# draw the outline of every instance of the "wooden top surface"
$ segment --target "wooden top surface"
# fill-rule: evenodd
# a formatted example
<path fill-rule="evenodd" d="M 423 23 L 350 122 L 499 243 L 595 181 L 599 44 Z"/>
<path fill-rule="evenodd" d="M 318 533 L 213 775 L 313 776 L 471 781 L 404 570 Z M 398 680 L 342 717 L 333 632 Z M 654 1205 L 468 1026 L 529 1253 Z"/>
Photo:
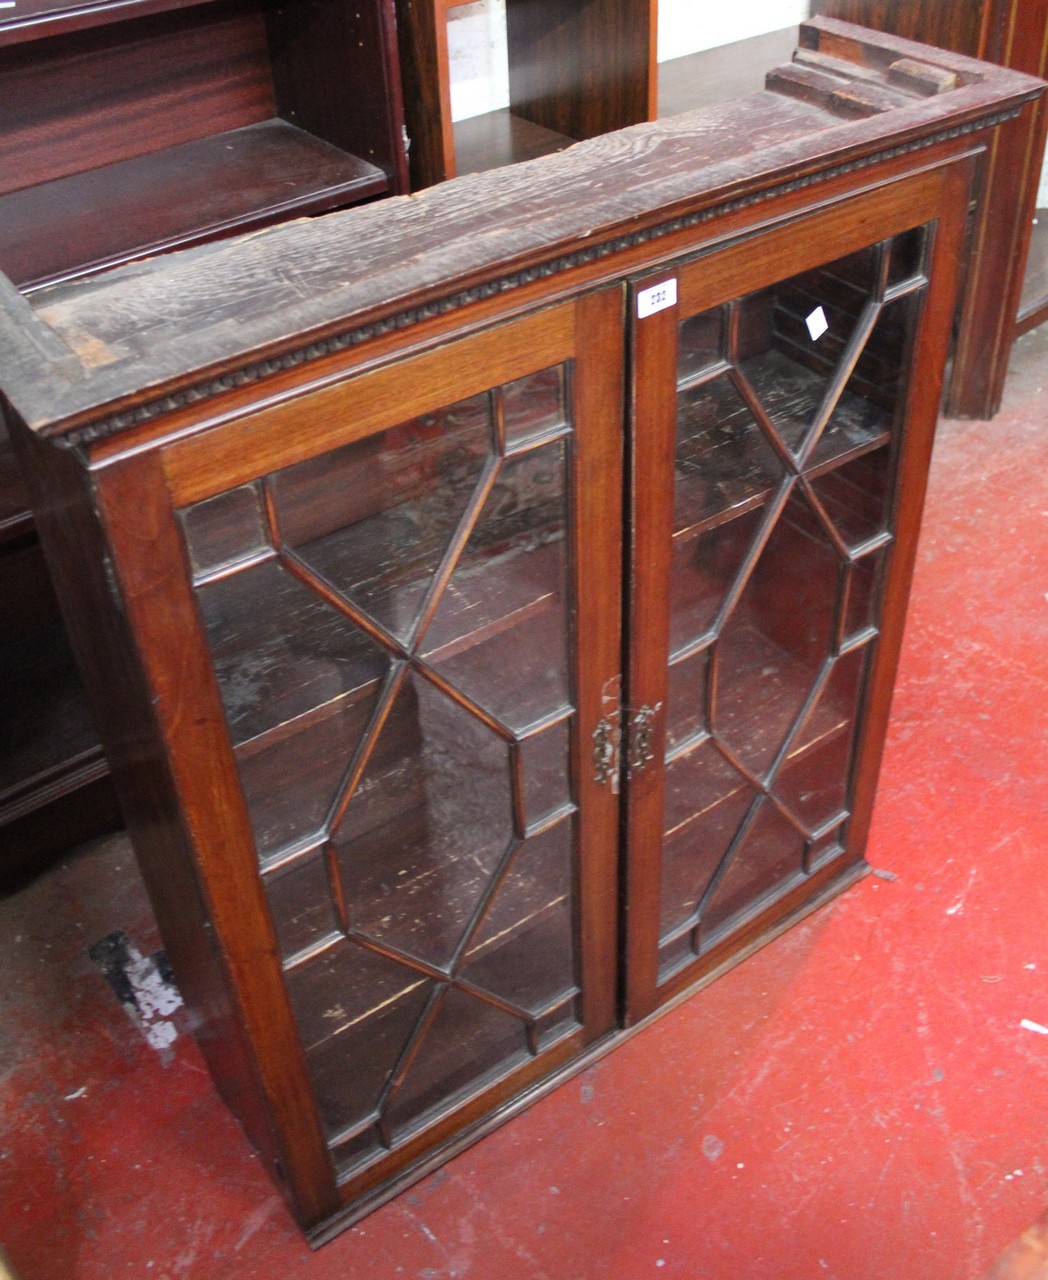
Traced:
<path fill-rule="evenodd" d="M 11 287 L 0 291 L 0 387 L 27 423 L 42 435 L 76 434 L 90 419 L 105 415 L 92 434 L 110 434 L 135 421 L 137 406 L 237 369 L 430 304 L 463 305 L 471 289 L 524 272 L 552 273 L 625 236 L 652 235 L 675 218 L 712 211 L 762 190 L 813 181 L 833 170 L 980 123 L 1037 95 L 1044 85 L 1029 77 L 823 18 L 801 27 L 802 44 L 825 55 L 858 59 L 854 79 L 804 67 L 792 86 L 596 138 L 541 160 L 454 180 L 418 193 L 274 228 L 117 269 L 84 282 L 55 286 L 24 298 Z M 958 86 L 926 96 L 884 86 L 888 65 L 913 58 L 956 75 Z M 868 98 L 871 114 L 852 116 L 854 87 Z M 836 77 L 848 100 L 843 105 L 828 98 Z"/>

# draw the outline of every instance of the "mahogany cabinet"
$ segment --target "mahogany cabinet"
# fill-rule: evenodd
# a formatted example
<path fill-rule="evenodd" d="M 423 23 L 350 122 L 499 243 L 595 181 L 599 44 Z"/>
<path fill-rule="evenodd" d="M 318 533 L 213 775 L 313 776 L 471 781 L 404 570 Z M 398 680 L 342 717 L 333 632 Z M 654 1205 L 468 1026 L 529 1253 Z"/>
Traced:
<path fill-rule="evenodd" d="M 535 162 L 20 296 L 7 287 L 0 336 L 4 412 L 30 481 L 39 529 L 170 956 L 215 1080 L 315 1242 L 359 1217 L 860 875 L 906 604 L 974 173 L 998 126 L 1041 94 L 1032 78 L 912 46 L 823 19 L 801 29 L 806 49 L 833 48 L 835 93 L 786 66 L 769 76 L 769 90 L 714 110 L 612 133 Z"/>
<path fill-rule="evenodd" d="M 142 256 L 407 189 L 402 107 L 392 0 L 316 0 L 284 5 L 262 0 L 110 0 L 87 5 L 64 0 L 21 0 L 0 10 L 0 269 L 26 293 Z M 75 843 L 120 824 L 107 766 L 82 692 L 41 556 L 25 491 L 5 431 L 0 431 L 0 587 L 6 605 L 0 627 L 0 886 L 9 884 Z"/>
<path fill-rule="evenodd" d="M 571 143 L 654 118 L 656 84 L 656 0 L 591 0 L 581 5 L 572 0 L 505 0 L 510 106 L 453 124 L 447 24 L 450 11 L 465 6 L 471 0 L 396 0 L 413 188 L 424 187 L 461 173 L 487 169 L 562 149 Z"/>

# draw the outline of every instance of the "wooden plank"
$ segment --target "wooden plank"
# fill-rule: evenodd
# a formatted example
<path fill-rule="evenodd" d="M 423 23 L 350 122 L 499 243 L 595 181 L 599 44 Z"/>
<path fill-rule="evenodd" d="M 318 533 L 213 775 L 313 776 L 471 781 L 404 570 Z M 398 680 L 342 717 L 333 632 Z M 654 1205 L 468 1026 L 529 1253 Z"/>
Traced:
<path fill-rule="evenodd" d="M 442 347 L 358 377 L 339 381 L 321 389 L 308 388 L 282 403 L 224 424 L 221 431 L 188 438 L 165 449 L 163 464 L 175 505 L 186 505 L 374 432 L 570 357 L 575 339 L 574 315 L 570 307 L 534 315 L 512 326 L 490 329 L 468 340 L 462 361 L 450 361 Z"/>
<path fill-rule="evenodd" d="M 251 4 L 230 1 L 152 17 L 116 30 L 107 27 L 78 34 L 72 47 L 62 40 L 0 49 L 0 77 L 5 87 L 0 103 L 0 191 L 9 191 L 81 172 L 85 165 L 100 166 L 269 118 L 276 114 L 265 29 L 259 10 Z M 160 65 L 170 70 L 158 79 Z"/>
<path fill-rule="evenodd" d="M 144 255 L 264 226 L 294 215 L 316 214 L 388 191 L 388 178 L 380 168 L 342 151 L 285 122 L 273 119 L 0 195 L 0 268 L 23 289 L 91 273 Z"/>
<path fill-rule="evenodd" d="M 874 155 L 890 136 L 894 145 L 935 131 L 936 122 L 948 119 L 952 128 L 984 118 L 991 109 L 1027 100 L 1041 91 L 1035 81 L 984 70 L 987 79 L 867 120 L 842 123 L 807 105 L 764 94 L 720 108 L 599 138 L 533 164 L 460 179 L 409 198 L 258 233 L 249 239 L 190 251 L 157 262 L 149 273 L 122 270 L 75 293 L 45 290 L 33 302 L 41 327 L 82 352 L 82 369 L 68 365 L 68 379 L 51 369 L 45 386 L 36 371 L 9 360 L 8 391 L 37 428 L 123 397 L 138 400 L 187 375 L 228 364 L 248 350 L 264 354 L 346 326 L 348 316 L 364 322 L 423 305 L 451 289 L 461 295 L 482 279 L 574 252 L 589 252 L 627 230 L 631 236 L 687 207 L 693 213 L 767 184 L 782 185 L 811 169 Z M 11 338 L 2 337 L 5 358 Z"/>

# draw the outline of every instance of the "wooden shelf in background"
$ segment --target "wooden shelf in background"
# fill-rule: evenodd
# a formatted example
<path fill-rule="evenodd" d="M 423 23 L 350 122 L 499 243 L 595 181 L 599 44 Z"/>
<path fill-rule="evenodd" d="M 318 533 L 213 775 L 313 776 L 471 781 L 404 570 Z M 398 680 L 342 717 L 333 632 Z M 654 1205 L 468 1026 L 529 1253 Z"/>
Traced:
<path fill-rule="evenodd" d="M 390 184 L 383 170 L 283 121 L 271 119 L 0 196 L 0 268 L 22 289 L 83 275 L 151 253 L 265 225 L 298 214 L 314 214 L 386 192 Z"/>
<path fill-rule="evenodd" d="M 554 153 L 572 145 L 575 140 L 527 121 L 504 108 L 454 123 L 454 142 L 459 174 L 484 171 Z"/>

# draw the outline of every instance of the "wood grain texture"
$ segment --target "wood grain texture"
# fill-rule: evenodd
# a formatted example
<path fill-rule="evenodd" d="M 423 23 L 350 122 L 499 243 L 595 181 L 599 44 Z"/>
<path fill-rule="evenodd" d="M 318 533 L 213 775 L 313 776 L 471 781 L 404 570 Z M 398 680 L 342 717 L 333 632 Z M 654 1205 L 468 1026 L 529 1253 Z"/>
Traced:
<path fill-rule="evenodd" d="M 631 342 L 633 365 L 629 467 L 630 538 L 627 569 L 628 651 L 627 707 L 647 706 L 657 710 L 651 746 L 655 764 L 665 758 L 665 709 L 668 697 L 669 612 L 668 601 L 674 512 L 673 493 L 676 444 L 678 326 L 683 312 L 675 305 L 644 319 L 636 319 L 636 293 L 666 281 L 666 272 L 638 281 L 631 293 Z M 631 854 L 627 868 L 627 894 L 630 904 L 627 958 L 626 1008 L 630 1024 L 649 1014 L 657 1004 L 658 926 L 665 774 L 658 766 L 631 773 L 625 799 L 626 836 Z"/>
<path fill-rule="evenodd" d="M 1042 90 L 1030 79 L 824 20 L 801 29 L 821 76 L 879 88 L 901 60 L 956 75 L 958 87 L 931 94 L 940 77 L 922 72 L 890 108 L 856 120 L 768 91 L 706 114 L 628 129 L 532 164 L 448 183 L 420 194 L 120 269 L 107 278 L 20 295 L 0 286 L 0 356 L 5 396 L 60 592 L 179 978 L 198 1012 L 212 1069 L 307 1225 L 343 1224 L 513 1110 L 594 1046 L 723 968 L 860 872 L 914 550 L 974 167 L 1003 112 L 1027 110 Z M 566 726 L 582 842 L 574 886 L 582 960 L 566 986 L 582 988 L 583 1028 L 574 1005 L 540 1053 L 519 1043 L 442 1097 L 432 1091 L 456 1040 L 425 1077 L 416 1112 L 381 1120 L 392 1151 L 351 1147 L 370 1114 L 337 1116 L 347 1175 L 337 1188 L 289 990 L 302 978 L 314 1015 L 327 1011 L 312 961 L 336 948 L 401 964 L 386 936 L 362 939 L 339 833 L 402 869 L 384 827 L 411 789 L 421 718 L 396 697 L 409 664 L 421 667 L 415 690 L 472 719 L 496 752 L 510 833 L 525 832 L 527 777 L 512 771 L 515 731 L 546 714 Z M 814 497 L 780 539 L 771 519 L 788 508 L 790 483 L 848 507 L 845 481 L 875 486 L 854 517 L 870 559 L 887 550 L 885 397 L 863 397 L 878 371 L 914 364 L 879 657 L 870 681 L 851 838 L 843 848 L 839 767 L 829 812 L 788 822 L 762 834 L 755 875 L 719 894 L 693 963 L 678 953 L 659 975 L 659 892 L 652 851 L 663 834 L 661 702 L 667 701 L 669 492 L 675 488 L 676 321 L 748 291 L 758 296 L 731 307 L 718 357 L 735 368 L 745 410 L 759 425 L 772 397 L 738 370 L 775 349 L 764 373 L 782 382 L 779 406 L 809 419 L 825 388 L 860 374 L 850 410 L 811 449 L 766 438 L 781 468 L 752 480 L 748 436 L 734 454 L 726 438 L 688 453 L 712 488 L 770 516 L 737 539 L 754 587 L 726 569 L 725 618 L 744 600 L 750 630 L 793 646 L 799 665 L 849 644 L 854 657 L 836 701 L 796 706 L 797 680 L 784 691 L 801 781 L 819 773 L 820 743 L 846 744 L 874 631 L 872 586 L 847 619 L 845 534 L 819 529 Z M 429 572 L 436 588 L 393 632 L 323 579 L 306 607 L 294 600 L 310 569 L 281 543 L 281 469 L 385 432 L 418 414 L 495 386 L 481 413 L 482 480 L 471 479 L 468 448 L 445 479 L 463 498 Z M 498 544 L 518 508 L 488 508 L 501 472 L 554 456 L 575 461 L 565 542 L 527 548 L 535 570 L 571 548 L 566 584 L 526 591 L 508 563 L 487 596 L 454 557 Z M 274 837 L 262 877 L 229 717 L 255 760 L 302 728 L 285 774 L 264 790 L 282 814 L 300 798 L 291 776 L 334 759 L 337 795 L 324 788 L 322 818 Z M 567 585 L 578 658 L 556 703 L 533 696 L 546 675 L 499 655 L 483 675 L 518 691 L 506 715 L 457 683 L 447 664 L 525 631 L 531 655 L 553 649 L 542 624 Z M 805 352 L 796 335 L 813 298 L 872 325 L 868 261 L 902 290 L 930 295 L 915 349 L 894 330 L 867 351 L 836 331 L 826 354 Z M 319 656 L 329 655 L 332 607 L 380 649 L 378 671 L 353 667 L 346 693 L 357 733 L 379 691 L 375 738 L 348 763 L 330 745 L 330 692 L 305 643 L 320 612 Z M 635 804 L 623 846 L 620 797 L 592 768 L 595 722 L 620 718 L 621 645 L 627 653 L 631 718 L 642 698 L 654 713 L 653 760 L 613 774 Z M 222 699 L 197 600 L 235 580 L 230 545 L 244 574 L 266 571 L 245 585 L 227 638 L 214 640 L 219 666 L 261 649 L 262 697 Z M 195 590 L 177 508 L 264 476 L 235 529 L 211 525 L 210 584 Z M 555 415 L 533 439 L 513 416 L 509 380 L 568 362 L 576 440 Z M 752 730 L 759 752 L 788 752 L 775 685 L 749 698 L 726 677 L 725 645 L 707 687 L 717 731 L 762 707 L 771 723 Z M 798 280 L 797 273 L 906 231 L 917 221 L 936 225 L 931 278 L 925 286 L 912 236 L 895 260 L 876 247 L 837 273 Z M 798 626 L 789 605 L 807 591 L 800 553 L 814 532 L 830 549 L 814 634 Z M 382 541 L 347 578 L 349 597 L 369 573 L 384 593 L 416 574 L 418 559 Z M 325 934 L 280 906 L 280 878 L 305 870 L 330 898 Z M 465 906 L 426 888 L 405 928 L 411 949 L 460 917 Z M 298 568 L 255 650 L 246 624 L 281 555 Z M 680 304 L 627 326 L 623 299 L 672 275 L 681 281 Z M 622 449 L 632 393 L 630 606 L 622 611 Z M 285 527 L 295 544 L 340 530 L 324 485 L 312 512 L 293 507 Z M 353 799 L 388 725 L 395 727 L 370 826 Z M 415 1021 L 386 1075 L 380 1109 L 412 1074 L 426 1024 Z M 723 760 L 751 790 L 775 775 L 728 741 Z M 442 956 L 412 953 L 407 964 L 425 982 L 455 986 Z M 630 934 L 634 1007 L 624 1010 L 616 953 Z M 349 492 L 349 519 L 395 509 Z M 540 919 L 551 902 L 529 894 L 511 924 Z M 285 614 L 299 669 L 277 669 Z M 359 897 L 381 926 L 384 894 L 367 883 Z M 735 662 L 744 675 L 762 671 L 764 651 L 751 646 Z M 356 455 L 362 489 L 376 472 L 375 452 Z M 392 468 L 403 491 L 415 493 L 412 460 Z M 721 516 L 697 496 L 693 528 Z M 510 435 L 511 455 L 495 463 L 490 442 Z M 432 626 L 416 653 L 410 619 Z M 775 478 L 811 461 L 802 482 Z M 781 305 L 771 306 L 770 286 L 787 279 Z M 633 902 L 619 902 L 623 867 Z M 683 643 L 706 643 L 697 622 Z M 457 586 L 450 615 L 439 592 Z M 443 529 L 445 498 L 430 513 Z M 506 996 L 487 1003 L 505 1018 Z"/>
<path fill-rule="evenodd" d="M 335 1200 L 334 1182 L 308 1082 L 301 1048 L 283 982 L 275 936 L 259 879 L 254 845 L 239 790 L 223 713 L 185 569 L 185 554 L 156 455 L 144 455 L 110 472 L 96 500 L 111 556 L 112 587 L 135 634 L 136 666 L 146 687 L 154 724 L 139 713 L 136 724 L 148 743 L 147 754 L 177 798 L 164 806 L 171 844 L 154 852 L 155 834 L 142 828 L 136 808 L 128 804 L 128 828 L 147 861 L 147 882 L 160 906 L 158 919 L 179 978 L 184 964 L 191 978 L 205 955 L 212 961 L 208 997 L 198 993 L 193 1004 L 203 1012 L 213 1000 L 227 1011 L 219 1025 L 203 1032 L 227 1052 L 245 1037 L 250 1043 L 250 1067 L 239 1063 L 234 1073 L 211 1066 L 220 1088 L 236 1091 L 235 1110 L 255 1144 L 264 1152 L 298 1215 L 308 1223 L 333 1211 Z M 204 915 L 193 923 L 209 932 L 207 949 L 184 932 L 185 908 L 170 901 L 176 881 L 195 884 Z M 123 792 L 138 796 L 141 785 L 127 778 L 128 763 L 118 752 L 113 757 L 114 775 Z M 80 637 L 93 662 L 104 660 L 81 630 Z M 193 859 L 183 841 L 208 851 L 207 858 Z M 173 884 L 157 886 L 156 876 L 169 876 Z"/>
<path fill-rule="evenodd" d="M 214 0 L 118 0 L 100 6 L 84 5 L 66 0 L 20 0 L 14 13 L 6 12 L 0 20 L 0 47 L 28 43 L 44 38 L 126 21 L 196 5 L 210 4 Z"/>
<path fill-rule="evenodd" d="M 1038 314 L 1039 304 L 1021 295 L 1045 129 L 1043 107 L 1027 109 L 1021 121 L 1005 129 L 992 147 L 974 229 L 971 265 L 961 304 L 956 352 L 945 405 L 950 416 L 988 418 L 999 408 L 1012 340 Z M 1048 54 L 1048 2 L 1042 0 L 982 0 L 978 3 L 888 0 L 815 0 L 812 11 L 981 58 L 1039 76 L 1044 76 Z"/>
<path fill-rule="evenodd" d="M 89 274 L 145 255 L 264 226 L 292 217 L 319 213 L 388 191 L 389 181 L 383 170 L 280 120 L 268 120 L 15 191 L 0 197 L 0 269 L 22 289 Z"/>
<path fill-rule="evenodd" d="M 258 8 L 241 0 L 227 2 L 168 15 L 150 17 L 119 27 L 85 31 L 43 42 L 0 49 L 0 176 L 0 190 L 8 191 L 67 176 L 85 168 L 103 165 L 273 117 L 275 108 L 265 29 Z"/>
<path fill-rule="evenodd" d="M 509 0 L 507 7 L 507 38 L 510 68 L 510 110 L 554 132 L 583 140 L 649 119 L 654 112 L 655 85 L 653 0 L 590 0 L 581 6 L 568 0 Z"/>
<path fill-rule="evenodd" d="M 409 160 L 411 190 L 417 190 L 454 176 L 458 171 L 452 119 L 446 7 L 442 0 L 397 0 L 397 23 L 406 129 L 410 140 Z"/>
<path fill-rule="evenodd" d="M 175 254 L 145 272 L 126 268 L 71 292 L 58 288 L 34 295 L 35 330 L 66 344 L 71 354 L 63 368 L 53 365 L 46 383 L 14 356 L 27 335 L 2 334 L 9 392 L 31 424 L 55 432 L 61 419 L 83 417 L 102 404 L 130 403 L 234 362 L 248 350 L 264 356 L 286 347 L 291 333 L 299 343 L 467 290 L 491 274 L 523 269 L 663 224 L 686 209 L 694 217 L 770 184 L 782 188 L 930 134 L 948 121 L 951 129 L 977 124 L 1000 107 L 1020 106 L 1041 92 L 1037 82 L 954 58 L 948 63 L 971 81 L 962 87 L 870 118 L 843 122 L 803 103 L 764 93 L 724 107 L 603 136 L 541 161 L 458 180 L 405 199 L 258 233 L 249 239 Z M 230 315 L 230 279 L 236 279 L 236 320 Z M 907 56 L 914 46 L 896 45 Z"/>
<path fill-rule="evenodd" d="M 813 0 L 812 12 L 976 57 L 987 56 L 988 35 L 984 14 L 989 10 L 991 15 L 989 27 L 992 32 L 1004 6 L 1001 0 L 994 0 L 990 3 L 910 3 L 905 0 Z"/>

